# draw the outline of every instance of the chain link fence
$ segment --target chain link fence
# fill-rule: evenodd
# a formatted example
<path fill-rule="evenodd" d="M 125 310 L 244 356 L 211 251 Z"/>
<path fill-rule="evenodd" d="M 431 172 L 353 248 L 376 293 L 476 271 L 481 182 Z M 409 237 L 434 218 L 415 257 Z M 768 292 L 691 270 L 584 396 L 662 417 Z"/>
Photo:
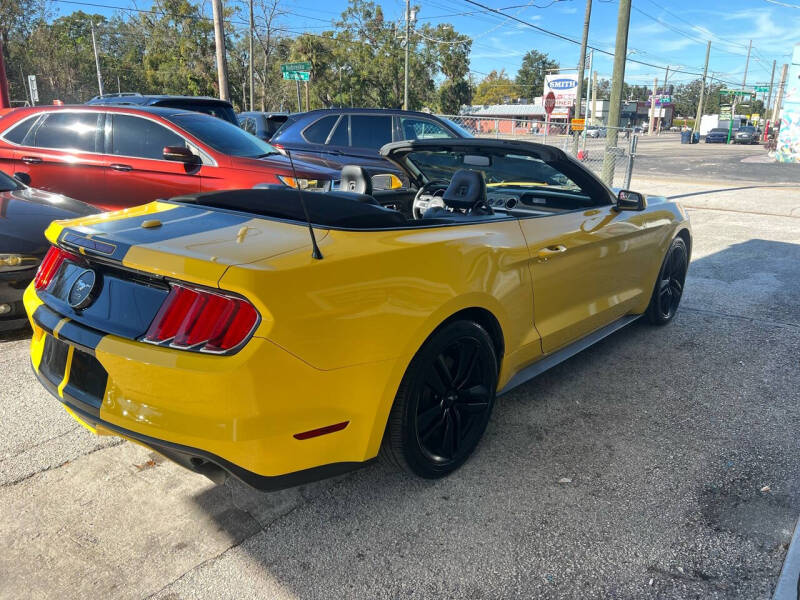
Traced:
<path fill-rule="evenodd" d="M 612 187 L 628 188 L 631 180 L 638 137 L 637 132 L 630 128 L 613 128 L 589 125 L 584 130 L 572 131 L 570 123 L 559 121 L 551 122 L 549 128 L 543 121 L 515 118 L 497 118 L 485 116 L 457 115 L 438 115 L 455 123 L 475 137 L 520 140 L 555 146 L 575 157 Z M 616 143 L 609 145 L 613 140 L 616 133 Z"/>

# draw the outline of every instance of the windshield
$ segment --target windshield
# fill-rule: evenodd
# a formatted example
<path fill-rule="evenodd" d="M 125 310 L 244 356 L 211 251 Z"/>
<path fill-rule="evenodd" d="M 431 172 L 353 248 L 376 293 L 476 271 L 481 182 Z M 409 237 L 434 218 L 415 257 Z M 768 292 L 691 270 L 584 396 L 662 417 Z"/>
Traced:
<path fill-rule="evenodd" d="M 450 119 L 446 118 L 442 118 L 441 120 L 448 124 L 460 137 L 469 138 L 475 137 L 468 131 L 455 122 Z"/>
<path fill-rule="evenodd" d="M 279 153 L 274 147 L 240 128 L 226 121 L 201 114 L 175 114 L 166 118 L 212 148 L 222 153 L 238 157 L 257 158 Z"/>
<path fill-rule="evenodd" d="M 710 133 L 723 133 L 727 134 L 728 129 L 718 128 L 713 128 Z"/>
<path fill-rule="evenodd" d="M 0 172 L 0 191 L 4 192 L 19 189 L 23 187 L 16 180 L 9 176 L 4 173 Z"/>
<path fill-rule="evenodd" d="M 417 151 L 409 153 L 406 158 L 428 181 L 437 180 L 449 181 L 455 172 L 461 169 L 467 169 L 481 171 L 489 189 L 512 189 L 516 190 L 542 187 L 580 193 L 581 188 L 562 172 L 535 156 L 519 154 L 484 154 L 477 148 L 468 152 L 460 151 Z"/>
<path fill-rule="evenodd" d="M 755 128 L 751 126 L 743 126 L 745 127 L 741 127 L 740 130 L 742 132 L 753 133 L 755 130 Z"/>

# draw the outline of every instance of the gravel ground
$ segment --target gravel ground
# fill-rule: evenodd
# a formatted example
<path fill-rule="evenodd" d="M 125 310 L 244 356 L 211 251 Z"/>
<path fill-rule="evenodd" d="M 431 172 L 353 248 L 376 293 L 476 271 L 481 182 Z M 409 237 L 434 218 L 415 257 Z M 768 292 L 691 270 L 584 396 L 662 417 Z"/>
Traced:
<path fill-rule="evenodd" d="M 379 464 L 348 476 L 274 494 L 260 494 L 232 481 L 220 487 L 162 460 L 144 448 L 85 433 L 40 388 L 30 373 L 25 336 L 0 338 L 0 512 L 11 517 L 0 522 L 0 597 L 86 598 L 107 597 L 182 600 L 193 598 L 498 598 L 770 598 L 800 509 L 800 368 L 800 232 L 796 194 L 788 189 L 769 199 L 776 215 L 755 214 L 752 191 L 714 192 L 727 186 L 699 188 L 675 184 L 669 194 L 705 194 L 686 198 L 693 221 L 696 240 L 684 302 L 674 322 L 663 329 L 636 323 L 500 399 L 478 453 L 455 475 L 437 482 L 415 480 Z M 657 185 L 640 179 L 638 190 Z"/>

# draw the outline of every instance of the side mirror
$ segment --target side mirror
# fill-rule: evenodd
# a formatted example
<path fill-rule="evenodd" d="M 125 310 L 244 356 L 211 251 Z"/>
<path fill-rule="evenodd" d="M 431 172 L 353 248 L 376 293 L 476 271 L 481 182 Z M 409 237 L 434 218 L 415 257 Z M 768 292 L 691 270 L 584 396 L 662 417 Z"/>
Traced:
<path fill-rule="evenodd" d="M 620 190 L 618 194 L 616 209 L 619 211 L 627 210 L 628 211 L 642 211 L 646 208 L 645 198 L 642 194 L 628 190 Z"/>
<path fill-rule="evenodd" d="M 21 183 L 27 186 L 31 186 L 31 182 L 32 180 L 30 174 L 22 172 L 15 172 L 13 175 L 14 178 Z"/>
<path fill-rule="evenodd" d="M 181 162 L 188 164 L 194 164 L 199 162 L 199 157 L 191 152 L 192 151 L 183 146 L 165 146 L 162 151 L 163 157 L 166 160 Z"/>

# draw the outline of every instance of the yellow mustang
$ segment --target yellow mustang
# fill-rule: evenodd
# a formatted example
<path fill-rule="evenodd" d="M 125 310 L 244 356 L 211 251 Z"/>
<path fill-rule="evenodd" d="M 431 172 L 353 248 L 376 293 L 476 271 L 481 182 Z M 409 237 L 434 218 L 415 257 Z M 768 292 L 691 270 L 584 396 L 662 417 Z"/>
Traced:
<path fill-rule="evenodd" d="M 691 250 L 690 225 L 679 204 L 622 190 L 617 196 L 584 167 L 556 148 L 521 142 L 466 139 L 405 142 L 384 146 L 382 153 L 406 172 L 415 189 L 412 218 L 379 205 L 369 193 L 369 182 L 358 169 L 348 169 L 347 186 L 354 191 L 309 192 L 285 187 L 205 193 L 52 224 L 45 233 L 53 245 L 24 298 L 33 328 L 31 362 L 39 379 L 83 425 L 100 434 L 118 435 L 152 448 L 184 466 L 219 482 L 231 474 L 260 489 L 277 489 L 354 469 L 382 454 L 419 476 L 433 478 L 450 474 L 468 458 L 484 433 L 496 397 L 643 315 L 656 325 L 671 321 L 679 304 Z"/>

